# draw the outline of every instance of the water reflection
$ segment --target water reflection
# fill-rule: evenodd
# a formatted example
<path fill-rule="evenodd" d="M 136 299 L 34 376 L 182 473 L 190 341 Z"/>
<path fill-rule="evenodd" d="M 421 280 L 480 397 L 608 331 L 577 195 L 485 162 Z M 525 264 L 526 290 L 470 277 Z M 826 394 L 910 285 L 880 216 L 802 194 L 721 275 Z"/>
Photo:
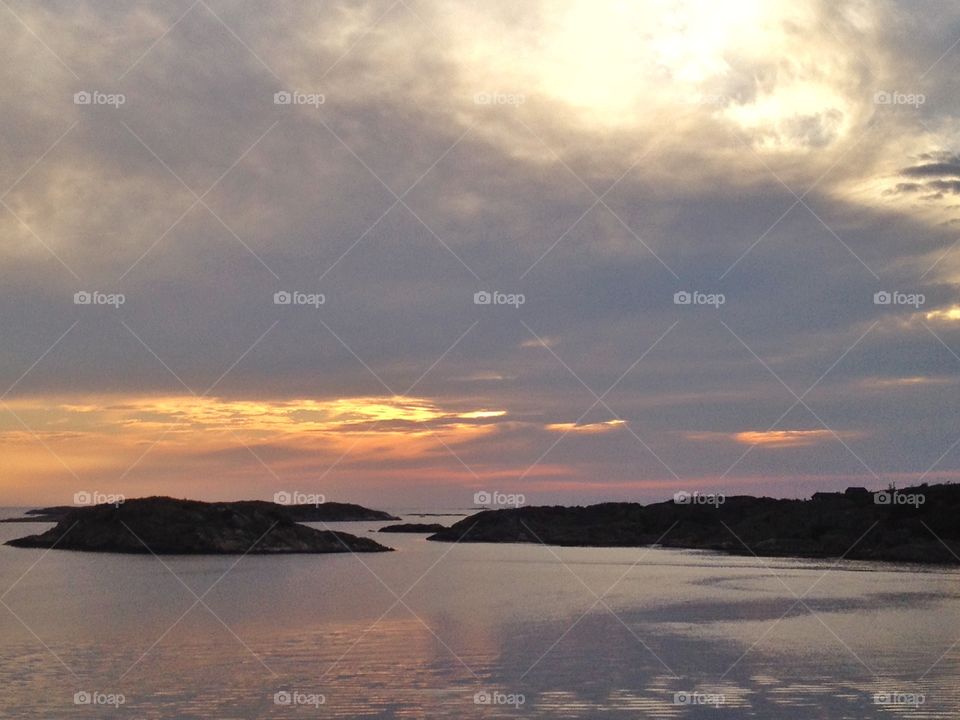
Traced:
<path fill-rule="evenodd" d="M 432 717 L 687 718 L 710 717 L 805 718 L 875 717 L 884 714 L 924 718 L 960 717 L 957 674 L 960 599 L 956 572 L 849 562 L 830 572 L 830 563 L 783 560 L 770 562 L 669 550 L 593 549 L 427 543 L 421 536 L 387 536 L 398 552 L 376 556 L 248 557 L 227 573 L 235 558 L 181 557 L 164 559 L 173 574 L 154 558 L 0 548 L 0 579 L 10 611 L 0 606 L 0 681 L 4 718 L 104 717 L 113 712 L 143 718 Z M 73 705 L 78 690 L 123 693 L 127 703 L 119 710 Z M 278 691 L 323 699 L 323 705 L 275 704 Z M 0 525 L 2 539 L 36 531 L 33 525 Z M 362 534 L 379 526 L 353 522 L 348 530 Z"/>

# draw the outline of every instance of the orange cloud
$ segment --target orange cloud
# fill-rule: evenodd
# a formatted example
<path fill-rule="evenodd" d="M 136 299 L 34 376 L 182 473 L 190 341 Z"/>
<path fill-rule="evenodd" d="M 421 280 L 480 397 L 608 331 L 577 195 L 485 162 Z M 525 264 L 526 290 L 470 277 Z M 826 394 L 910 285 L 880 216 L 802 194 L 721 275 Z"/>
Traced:
<path fill-rule="evenodd" d="M 320 466 L 333 464 L 347 454 L 359 461 L 401 461 L 440 456 L 451 448 L 496 433 L 506 410 L 445 407 L 429 399 L 414 397 L 359 397 L 328 399 L 241 400 L 185 395 L 156 396 L 99 396 L 64 402 L 48 398 L 19 398 L 0 405 L 0 452 L 4 457 L 5 473 L 0 485 L 13 488 L 52 483 L 71 483 L 90 478 L 119 482 L 135 466 L 147 473 L 166 472 L 172 475 L 207 474 L 211 458 L 238 455 L 247 465 L 262 470 L 256 458 L 267 453 L 276 471 L 292 470 L 307 457 Z"/>
<path fill-rule="evenodd" d="M 557 423 L 545 425 L 547 430 L 557 432 L 570 432 L 586 434 L 596 434 L 608 432 L 616 430 L 625 425 L 625 421 L 621 420 L 609 420 L 609 421 L 585 424 L 567 423 Z"/>
<path fill-rule="evenodd" d="M 690 440 L 706 442 L 731 441 L 739 444 L 754 445 L 770 448 L 782 448 L 805 447 L 819 444 L 834 439 L 838 436 L 844 439 L 861 437 L 862 433 L 851 432 L 847 431 L 835 433 L 827 429 L 743 431 L 736 433 L 706 432 L 696 432 L 686 433 L 685 437 Z"/>
<path fill-rule="evenodd" d="M 936 310 L 925 313 L 925 317 L 927 320 L 944 322 L 955 321 L 960 321 L 960 306 L 955 306 L 945 309 Z"/>
<path fill-rule="evenodd" d="M 832 439 L 833 435 L 829 430 L 822 429 L 818 430 L 786 430 L 746 431 L 734 434 L 734 440 L 739 443 L 774 448 L 793 447 L 814 445 L 828 439 Z"/>

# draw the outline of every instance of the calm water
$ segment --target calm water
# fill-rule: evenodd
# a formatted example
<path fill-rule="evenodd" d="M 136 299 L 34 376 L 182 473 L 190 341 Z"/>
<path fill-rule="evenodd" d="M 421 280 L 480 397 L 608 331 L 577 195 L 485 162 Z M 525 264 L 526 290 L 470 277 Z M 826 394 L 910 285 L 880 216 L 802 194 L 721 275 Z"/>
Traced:
<path fill-rule="evenodd" d="M 690 551 L 429 543 L 419 535 L 376 535 L 398 552 L 385 554 L 260 557 L 175 557 L 157 558 L 0 548 L 0 634 L 0 718 L 110 717 L 147 718 L 460 718 L 464 717 L 639 718 L 773 718 L 960 717 L 960 625 L 960 572 L 892 565 L 736 558 Z M 120 708 L 74 704 L 74 694 L 82 691 L 125 696 Z M 41 531 L 47 524 L 2 524 L 0 540 Z M 364 535 L 383 523 L 336 523 L 337 528 Z"/>

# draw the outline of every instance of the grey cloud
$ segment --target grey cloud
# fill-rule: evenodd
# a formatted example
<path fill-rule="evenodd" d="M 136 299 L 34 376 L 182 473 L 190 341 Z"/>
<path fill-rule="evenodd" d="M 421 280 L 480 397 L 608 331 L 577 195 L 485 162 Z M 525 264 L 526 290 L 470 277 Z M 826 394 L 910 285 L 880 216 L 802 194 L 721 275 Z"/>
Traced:
<path fill-rule="evenodd" d="M 936 162 L 905 168 L 901 170 L 901 174 L 908 177 L 939 177 L 947 175 L 960 175 L 960 162 Z"/>

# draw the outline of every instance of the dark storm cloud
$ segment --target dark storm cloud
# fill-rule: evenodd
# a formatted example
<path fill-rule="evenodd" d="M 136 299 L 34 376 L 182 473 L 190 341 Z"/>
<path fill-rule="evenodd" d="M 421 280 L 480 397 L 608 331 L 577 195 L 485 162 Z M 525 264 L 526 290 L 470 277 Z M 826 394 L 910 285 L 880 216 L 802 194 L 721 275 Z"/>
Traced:
<path fill-rule="evenodd" d="M 954 194 L 960 194 L 960 180 L 935 180 L 926 184 L 926 187 L 941 192 L 946 192 Z"/>
<path fill-rule="evenodd" d="M 908 177 L 939 177 L 953 175 L 960 175 L 960 162 L 941 162 L 937 163 L 931 163 L 905 168 L 901 170 L 901 174 Z"/>

